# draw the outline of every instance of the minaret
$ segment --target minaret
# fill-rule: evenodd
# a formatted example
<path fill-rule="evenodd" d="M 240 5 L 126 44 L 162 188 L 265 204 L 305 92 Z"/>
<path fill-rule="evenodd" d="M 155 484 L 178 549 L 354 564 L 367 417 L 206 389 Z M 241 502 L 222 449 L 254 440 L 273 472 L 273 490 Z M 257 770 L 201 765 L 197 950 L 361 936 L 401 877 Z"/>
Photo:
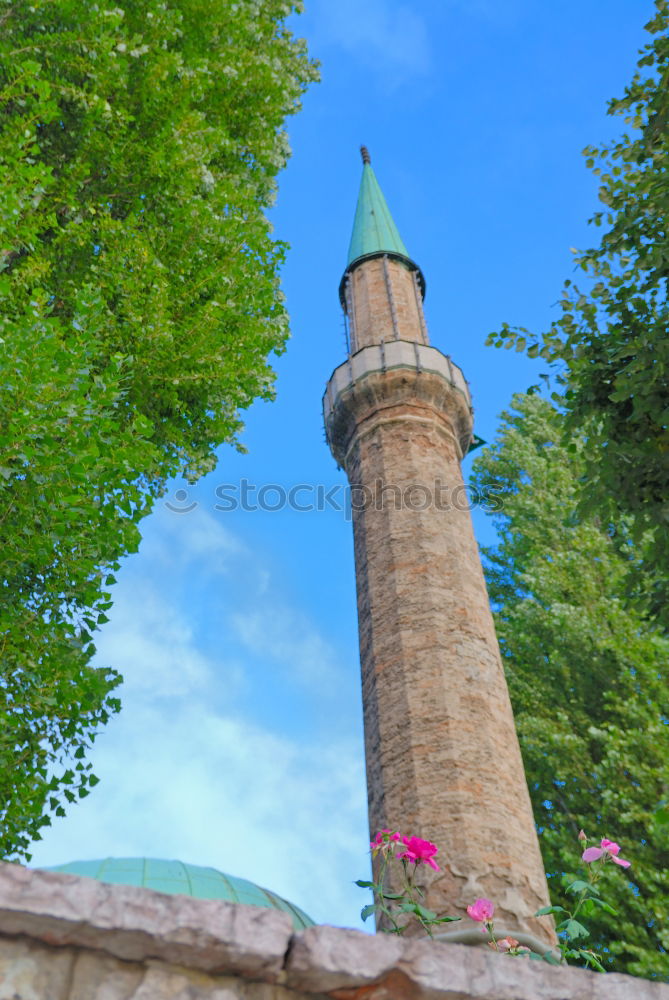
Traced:
<path fill-rule="evenodd" d="M 339 291 L 350 336 L 350 357 L 334 371 L 323 398 L 327 439 L 338 465 L 345 469 L 351 488 L 363 696 L 370 832 L 389 827 L 436 842 L 441 871 L 426 879 L 426 905 L 436 911 L 466 917 L 442 938 L 475 942 L 483 939 L 464 911 L 479 896 L 496 903 L 496 927 L 542 952 L 556 941 L 547 918 L 533 918 L 537 909 L 550 903 L 512 712 L 460 466 L 472 440 L 473 420 L 469 387 L 459 367 L 429 343 L 423 309 L 424 277 L 402 243 L 363 146 L 363 172 L 348 260 Z"/>

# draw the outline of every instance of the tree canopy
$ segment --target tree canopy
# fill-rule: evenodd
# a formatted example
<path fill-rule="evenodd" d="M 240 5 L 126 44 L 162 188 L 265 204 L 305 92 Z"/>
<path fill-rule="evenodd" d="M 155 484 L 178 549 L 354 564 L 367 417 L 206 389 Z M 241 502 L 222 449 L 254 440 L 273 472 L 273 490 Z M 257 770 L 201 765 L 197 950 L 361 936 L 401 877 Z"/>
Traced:
<path fill-rule="evenodd" d="M 257 398 L 271 398 L 273 376 L 267 356 L 283 350 L 289 326 L 278 283 L 285 245 L 273 239 L 265 213 L 273 200 L 276 176 L 289 155 L 284 123 L 317 73 L 302 41 L 293 37 L 283 21 L 300 6 L 288 0 L 237 0 L 231 5 L 202 0 L 127 0 L 112 7 L 80 0 L 11 0 L 0 13 L 0 341 L 0 454 L 2 598 L 0 613 L 0 856 L 23 858 L 42 827 L 94 784 L 85 751 L 97 728 L 120 706 L 112 692 L 120 680 L 113 670 L 91 668 L 94 630 L 106 620 L 113 569 L 139 544 L 137 524 L 170 477 L 181 472 L 193 480 L 214 466 L 217 445 L 238 441 L 240 411 Z"/>
<path fill-rule="evenodd" d="M 583 476 L 588 488 L 582 493 L 581 506 L 599 509 L 602 515 L 634 514 L 633 528 L 637 544 L 645 546 L 644 577 L 632 579 L 633 589 L 646 608 L 669 630 L 669 431 L 669 346 L 668 329 L 669 228 L 669 2 L 655 0 L 656 13 L 646 27 L 652 38 L 640 53 L 639 68 L 623 96 L 610 102 L 608 113 L 623 117 L 627 130 L 613 144 L 584 149 L 587 164 L 599 179 L 599 198 L 605 207 L 589 221 L 605 230 L 598 245 L 576 255 L 575 262 L 582 278 L 565 281 L 560 302 L 561 316 L 540 336 L 507 325 L 488 339 L 492 343 L 527 351 L 530 356 L 544 358 L 556 368 L 561 386 L 557 396 L 567 415 L 565 437 L 585 430 L 590 445 L 583 457 Z"/>
<path fill-rule="evenodd" d="M 605 897 L 619 913 L 617 918 L 595 913 L 588 919 L 594 938 L 584 946 L 604 950 L 605 965 L 619 971 L 665 980 L 669 975 L 669 843 L 666 826 L 658 822 L 657 808 L 669 788 L 669 641 L 630 604 L 625 587 L 631 563 L 638 559 L 633 545 L 619 545 L 626 526 L 620 525 L 617 538 L 595 513 L 585 516 L 579 511 L 583 474 L 590 444 L 582 435 L 572 440 L 569 450 L 562 444 L 565 417 L 549 402 L 537 395 L 513 397 L 513 412 L 503 414 L 498 439 L 475 460 L 472 484 L 480 493 L 493 486 L 503 508 L 494 514 L 500 544 L 485 550 L 486 575 L 553 903 L 567 906 L 561 874 L 574 872 L 580 849 L 578 831 L 583 828 L 593 843 L 604 837 L 621 842 L 632 866 L 624 878 L 618 870 L 605 874 Z"/>

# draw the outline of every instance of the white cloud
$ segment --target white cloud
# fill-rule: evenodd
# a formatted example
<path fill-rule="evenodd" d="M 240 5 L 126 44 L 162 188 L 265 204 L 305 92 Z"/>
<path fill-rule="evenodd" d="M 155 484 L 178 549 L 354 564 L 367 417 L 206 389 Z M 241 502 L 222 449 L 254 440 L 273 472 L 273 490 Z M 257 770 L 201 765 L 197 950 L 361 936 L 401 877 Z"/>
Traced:
<path fill-rule="evenodd" d="M 250 651 L 272 659 L 288 667 L 293 676 L 300 682 L 309 686 L 317 686 L 322 689 L 324 685 L 330 688 L 337 684 L 340 673 L 334 651 L 303 614 L 289 607 L 264 603 L 262 609 L 233 614 L 230 620 L 240 639 Z"/>
<path fill-rule="evenodd" d="M 125 676 L 122 697 L 126 699 L 134 695 L 162 698 L 182 697 L 204 688 L 213 681 L 213 666 L 197 648 L 192 627 L 182 613 L 151 588 L 144 586 L 128 593 L 119 588 L 113 611 L 112 624 L 98 642 L 98 662 L 112 666 Z M 136 605 L 141 600 L 141 609 Z"/>
<path fill-rule="evenodd" d="M 313 29 L 312 36 L 314 51 L 320 46 L 331 44 L 339 46 L 368 66 L 375 66 L 378 74 L 387 85 L 400 86 L 410 76 L 421 76 L 429 71 L 431 63 L 430 40 L 425 20 L 412 5 L 391 0 L 336 0 L 314 0 L 311 9 Z"/>
<path fill-rule="evenodd" d="M 294 901 L 319 921 L 355 925 L 359 908 L 367 901 L 352 884 L 355 878 L 366 877 L 368 869 L 361 761 L 356 747 L 345 745 L 304 745 L 278 736 L 246 720 L 208 711 L 205 702 L 193 702 L 170 714 L 147 704 L 129 706 L 103 737 L 95 759 L 96 772 L 102 780 L 98 789 L 71 812 L 35 850 L 33 865 L 56 863 L 82 858 L 128 855 L 173 858 L 214 867 L 259 883 Z"/>
<path fill-rule="evenodd" d="M 208 569 L 220 573 L 229 572 L 235 557 L 243 556 L 248 550 L 245 545 L 199 504 L 192 510 L 179 513 L 170 510 L 160 501 L 151 517 L 144 525 L 141 553 L 154 564 L 158 563 L 172 571 L 185 565 L 200 557 L 207 557 Z"/>
<path fill-rule="evenodd" d="M 516 19 L 523 5 L 521 0 L 506 0 L 502 3 L 498 0 L 448 0 L 448 6 L 479 20 L 485 21 L 494 25 L 509 23 Z"/>
<path fill-rule="evenodd" d="M 274 682 L 274 670 L 249 672 L 242 650 L 288 664 L 301 675 L 320 670 L 320 681 L 300 703 L 300 711 L 313 709 L 313 717 L 328 716 L 321 702 L 332 703 L 322 677 L 337 673 L 336 657 L 326 641 L 299 610 L 278 602 L 261 561 L 202 510 L 174 520 L 162 513 L 146 522 L 141 554 L 128 560 L 119 575 L 111 617 L 98 642 L 98 662 L 117 666 L 125 675 L 122 713 L 112 720 L 96 741 L 91 758 L 100 783 L 92 794 L 59 819 L 35 847 L 32 865 L 46 865 L 104 856 L 147 856 L 173 858 L 214 867 L 255 881 L 296 902 L 318 921 L 355 925 L 366 895 L 351 883 L 369 872 L 362 750 L 357 738 L 335 720 L 315 735 L 296 736 L 285 716 L 290 710 L 270 693 L 277 715 L 264 724 L 249 714 Z M 216 587 L 225 583 L 232 601 L 242 563 L 251 588 L 237 595 L 237 608 L 228 608 L 244 645 L 235 650 L 232 642 L 212 643 L 205 627 L 221 628 L 212 611 L 220 600 Z M 265 581 L 267 613 L 242 607 Z"/>
<path fill-rule="evenodd" d="M 98 662 L 113 667 L 123 675 L 125 682 L 120 696 L 125 700 L 143 695 L 161 699 L 196 695 L 213 688 L 220 678 L 225 677 L 228 696 L 243 685 L 242 671 L 235 659 L 218 654 L 214 657 L 203 652 L 201 626 L 197 613 L 200 602 L 190 600 L 190 591 L 205 588 L 213 601 L 217 595 L 216 580 L 222 586 L 232 572 L 235 561 L 239 556 L 246 557 L 246 548 L 202 509 L 181 516 L 159 509 L 145 524 L 140 554 L 127 559 L 119 576 L 120 585 L 115 588 L 109 624 L 96 641 Z"/>

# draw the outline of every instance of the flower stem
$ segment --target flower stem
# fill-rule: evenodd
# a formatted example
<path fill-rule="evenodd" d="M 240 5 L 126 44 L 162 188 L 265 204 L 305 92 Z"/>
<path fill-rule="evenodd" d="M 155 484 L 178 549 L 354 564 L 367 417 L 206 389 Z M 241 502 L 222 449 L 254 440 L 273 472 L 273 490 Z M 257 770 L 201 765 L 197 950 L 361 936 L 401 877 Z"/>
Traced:
<path fill-rule="evenodd" d="M 422 897 L 422 892 L 414 883 L 418 862 L 414 862 L 413 867 L 413 871 L 409 873 L 407 861 L 403 859 L 402 862 L 404 873 L 404 888 L 409 901 L 416 906 L 420 906 L 420 901 L 416 896 L 418 895 Z M 418 911 L 413 914 L 430 938 L 433 938 L 433 934 L 429 925 Z"/>
<path fill-rule="evenodd" d="M 384 854 L 383 861 L 380 873 L 378 885 L 380 886 L 380 891 L 378 894 L 378 904 L 382 912 L 389 920 L 393 926 L 393 931 L 399 935 L 402 933 L 403 929 L 398 924 L 393 914 L 386 904 L 383 894 L 385 875 L 389 859 L 387 854 Z"/>

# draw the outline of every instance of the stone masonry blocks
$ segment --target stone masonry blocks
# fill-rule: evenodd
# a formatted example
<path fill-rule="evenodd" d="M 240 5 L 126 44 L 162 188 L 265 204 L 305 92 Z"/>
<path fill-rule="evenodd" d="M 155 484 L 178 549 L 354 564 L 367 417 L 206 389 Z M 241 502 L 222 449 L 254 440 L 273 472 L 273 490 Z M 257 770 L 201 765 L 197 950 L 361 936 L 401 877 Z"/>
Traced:
<path fill-rule="evenodd" d="M 216 900 L 196 900 L 187 896 L 162 894 L 124 885 L 113 886 L 93 879 L 47 871 L 33 872 L 19 865 L 0 863 L 0 901 L 2 916 L 0 931 L 9 935 L 28 935 L 60 947 L 75 943 L 91 947 L 104 935 L 107 951 L 118 958 L 131 961 L 147 957 L 179 963 L 187 957 L 191 966 L 210 973 L 222 969 L 270 982 L 277 980 L 292 930 L 292 922 L 288 914 L 259 907 L 243 906 Z"/>
<path fill-rule="evenodd" d="M 429 941 L 413 941 L 325 926 L 313 927 L 296 934 L 277 925 L 278 937 L 255 936 L 257 907 L 225 904 L 239 913 L 235 919 L 223 921 L 209 902 L 134 888 L 129 899 L 126 886 L 101 884 L 91 879 L 24 869 L 0 862 L 0 1000 L 592 1000 L 669 1000 L 669 985 L 613 974 L 605 975 L 500 955 L 487 950 Z M 185 910 L 184 924 L 198 928 L 199 934 L 181 937 L 178 951 L 173 951 L 174 929 L 182 906 Z M 121 949 L 133 955 L 133 959 L 118 956 Z M 279 937 L 284 950 L 277 962 Z M 208 942 L 205 958 L 201 942 Z M 267 917 L 282 917 L 269 911 Z"/>
<path fill-rule="evenodd" d="M 306 992 L 320 990 L 337 1000 L 432 1000 L 633 1000 L 664 1000 L 669 997 L 669 986 L 614 974 L 603 975 L 568 967 L 557 967 L 524 959 L 507 959 L 488 950 L 428 941 L 405 941 L 389 936 L 367 939 L 358 932 L 323 926 L 310 928 L 297 936 L 288 960 L 287 981 L 293 988 Z"/>

